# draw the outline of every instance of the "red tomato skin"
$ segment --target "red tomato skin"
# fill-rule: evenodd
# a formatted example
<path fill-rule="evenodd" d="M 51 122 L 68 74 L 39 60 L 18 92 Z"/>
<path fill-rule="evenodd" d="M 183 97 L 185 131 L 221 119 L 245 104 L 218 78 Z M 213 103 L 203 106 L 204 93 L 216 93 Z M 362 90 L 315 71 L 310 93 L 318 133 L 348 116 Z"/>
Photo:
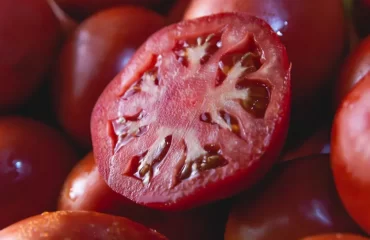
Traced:
<path fill-rule="evenodd" d="M 359 43 L 353 51 L 347 58 L 345 62 L 341 71 L 340 77 L 335 89 L 335 98 L 334 103 L 337 108 L 341 102 L 350 91 L 370 70 L 370 35 L 364 39 Z"/>
<path fill-rule="evenodd" d="M 93 16 L 82 23 L 71 37 L 63 48 L 59 60 L 53 83 L 54 108 L 56 109 L 59 121 L 67 133 L 69 133 L 83 148 L 91 148 L 90 122 L 91 114 L 95 103 L 101 93 L 109 82 L 116 76 L 129 60 L 137 48 L 153 33 L 165 25 L 165 21 L 163 17 L 147 9 L 136 7 L 118 7 L 103 11 Z"/>
<path fill-rule="evenodd" d="M 146 7 L 150 6 L 159 5 L 164 0 L 55 0 L 56 3 L 70 16 L 75 19 L 80 21 L 98 12 L 109 8 L 116 7 L 122 5 L 129 5 L 146 6 Z"/>
<path fill-rule="evenodd" d="M 225 240 L 242 240 L 246 239 L 263 240 L 295 240 L 310 235 L 331 232 L 340 232 L 359 233 L 361 231 L 347 213 L 341 203 L 334 184 L 331 173 L 329 155 L 317 155 L 285 162 L 280 164 L 267 175 L 261 184 L 256 186 L 251 192 L 245 192 L 236 199 L 232 208 L 227 225 L 225 235 Z"/>
<path fill-rule="evenodd" d="M 75 211 L 81 210 L 88 211 L 93 211 L 122 216 L 154 229 L 162 233 L 170 239 L 183 240 L 202 240 L 206 239 L 219 240 L 223 240 L 223 230 L 225 226 L 229 209 L 229 203 L 225 202 L 208 205 L 204 207 L 182 212 L 163 212 L 147 208 L 136 204 L 118 194 L 108 187 L 104 180 L 99 174 L 93 155 L 93 153 L 89 153 L 86 157 L 77 164 L 67 178 L 60 196 L 58 210 Z"/>
<path fill-rule="evenodd" d="M 370 191 L 370 176 L 368 173 L 370 169 L 369 155 L 367 150 L 368 142 L 366 140 L 370 130 L 369 124 L 370 108 L 370 73 L 368 73 L 354 88 L 346 97 L 342 103 L 336 114 L 332 130 L 332 149 L 331 162 L 337 188 L 342 201 L 349 213 L 358 224 L 368 233 L 370 233 Z"/>
<path fill-rule="evenodd" d="M 264 149 L 265 153 L 259 161 L 254 161 L 244 172 L 237 175 L 224 178 L 223 182 L 213 183 L 209 183 L 207 187 L 186 196 L 186 198 L 179 198 L 174 202 L 166 202 L 162 200 L 162 196 L 157 197 L 153 194 L 151 200 L 144 202 L 137 201 L 137 203 L 152 208 L 168 211 L 187 210 L 192 208 L 201 206 L 210 202 L 227 198 L 251 186 L 266 174 L 277 159 L 286 138 L 289 121 L 291 96 L 290 73 L 291 68 L 285 48 L 281 43 L 278 37 L 264 21 L 249 15 L 241 13 L 222 13 L 220 14 L 195 20 L 190 20 L 180 23 L 168 26 L 157 32 L 136 52 L 132 59 L 141 59 L 145 62 L 150 60 L 145 59 L 145 48 L 159 42 L 162 35 L 166 35 L 170 31 L 176 31 L 178 24 L 183 28 L 190 26 L 194 26 L 194 21 L 201 21 L 212 22 L 213 19 L 221 17 L 231 17 L 236 14 L 241 18 L 253 18 L 256 24 L 260 24 L 265 28 L 269 28 L 269 35 L 274 43 L 278 45 L 278 49 L 281 50 L 281 61 L 279 64 L 282 68 L 286 78 L 279 111 L 278 116 L 280 116 L 275 125 L 275 131 L 271 134 L 270 139 L 271 144 Z M 127 66 L 124 70 L 111 81 L 99 98 L 94 108 L 91 123 L 91 128 L 93 143 L 93 150 L 98 164 L 99 170 L 106 182 L 109 177 L 109 164 L 107 160 L 112 154 L 113 142 L 111 139 L 107 139 L 107 133 L 110 134 L 106 126 L 106 119 L 101 117 L 112 113 L 114 110 L 109 109 L 108 103 L 116 102 L 116 98 L 121 94 L 122 87 L 126 83 L 122 83 L 121 78 L 124 74 L 135 75 L 134 71 L 138 71 L 142 67 L 132 64 Z M 114 183 L 116 188 L 118 184 Z"/>
<path fill-rule="evenodd" d="M 26 0 L 1 0 L 0 5 L 0 42 L 0 110 L 8 110 L 22 104 L 36 89 L 41 83 L 46 72 L 47 72 L 58 47 L 60 34 L 60 27 L 57 20 L 49 6 L 45 0 L 36 0 L 32 1 Z"/>
<path fill-rule="evenodd" d="M 300 240 L 369 240 L 369 238 L 366 238 L 362 236 L 357 235 L 347 234 L 334 233 L 332 234 L 328 234 L 306 237 Z"/>
<path fill-rule="evenodd" d="M 141 240 L 165 240 L 168 239 L 158 233 L 128 219 L 111 215 L 85 211 L 59 211 L 55 212 L 46 212 L 42 214 L 25 219 L 10 226 L 0 231 L 0 239 L 25 240 L 35 240 L 45 238 L 49 240 L 73 239 L 89 239 L 93 240 L 118 239 Z"/>
<path fill-rule="evenodd" d="M 246 12 L 261 18 L 268 22 L 272 27 L 281 37 L 282 42 L 286 45 L 289 58 L 292 63 L 292 111 L 302 111 L 302 103 L 305 107 L 306 104 L 314 99 L 314 95 L 328 85 L 330 79 L 335 71 L 344 50 L 345 38 L 345 26 L 342 2 L 337 0 L 329 0 L 325 1 L 315 0 L 307 1 L 285 0 L 281 1 L 271 0 L 233 0 L 229 1 L 219 0 L 192 0 L 184 16 L 184 20 L 216 13 L 231 11 Z"/>
<path fill-rule="evenodd" d="M 22 219 L 42 212 L 46 210 L 51 211 L 56 208 L 56 201 L 64 180 L 77 157 L 73 149 L 65 139 L 56 131 L 43 124 L 29 119 L 18 117 L 2 117 L 0 120 L 0 133 L 2 137 L 0 141 L 0 180 L 1 184 L 0 189 L 0 208 L 1 213 L 0 220 L 0 229 L 6 226 Z"/>

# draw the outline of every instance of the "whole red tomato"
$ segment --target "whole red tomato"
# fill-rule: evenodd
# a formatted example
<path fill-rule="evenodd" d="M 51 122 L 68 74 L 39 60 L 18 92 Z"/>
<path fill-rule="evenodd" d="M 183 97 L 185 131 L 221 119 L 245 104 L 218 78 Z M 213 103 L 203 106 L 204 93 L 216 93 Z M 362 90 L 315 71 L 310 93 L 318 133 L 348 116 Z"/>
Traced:
<path fill-rule="evenodd" d="M 289 58 L 292 63 L 292 97 L 293 111 L 300 111 L 304 110 L 307 103 L 313 100 L 315 94 L 326 86 L 339 61 L 344 48 L 345 36 L 344 14 L 341 0 L 305 0 L 303 1 L 291 0 L 193 0 L 185 14 L 184 18 L 188 19 L 221 12 L 234 11 L 246 12 L 266 20 L 280 37 L 287 48 Z"/>
<path fill-rule="evenodd" d="M 64 180 L 73 163 L 77 158 L 72 148 L 60 134 L 47 126 L 29 119 L 17 117 L 2 117 L 0 120 L 0 175 L 0 229 L 6 226 L 22 219 L 42 212 L 48 210 L 54 210 L 56 206 L 56 201 Z"/>
<path fill-rule="evenodd" d="M 360 230 L 347 213 L 341 203 L 336 191 L 333 179 L 331 173 L 329 155 L 316 155 L 283 163 L 277 166 L 270 174 L 266 176 L 265 180 L 251 192 L 246 192 L 237 198 L 232 208 L 226 228 L 225 240 L 243 240 L 247 239 L 260 240 L 296 240 L 303 237 L 315 234 L 320 234 L 330 232 L 341 232 L 358 233 Z"/>
<path fill-rule="evenodd" d="M 1 0 L 0 3 L 0 110 L 11 108 L 24 102 L 40 84 L 49 68 L 57 49 L 59 43 L 60 27 L 58 22 L 51 9 L 45 0 Z"/>
<path fill-rule="evenodd" d="M 344 98 L 357 83 L 361 79 L 370 71 L 370 36 L 360 42 L 359 44 L 348 57 L 345 62 L 341 71 L 340 77 L 335 89 L 335 99 L 334 101 L 335 107 L 338 107 L 341 102 Z"/>
<path fill-rule="evenodd" d="M 367 238 L 357 235 L 347 234 L 334 233 L 330 234 L 327 234 L 314 236 L 302 238 L 301 240 L 370 240 L 369 238 Z"/>
<path fill-rule="evenodd" d="M 97 12 L 101 11 L 108 8 L 115 7 L 122 5 L 130 5 L 149 6 L 153 6 L 158 5 L 169 0 L 54 0 L 67 14 L 77 20 L 81 20 L 92 15 Z M 139 26 L 134 24 L 132 25 Z M 150 23 L 150 21 L 147 22 Z"/>
<path fill-rule="evenodd" d="M 346 97 L 339 108 L 334 121 L 332 132 L 332 152 L 331 157 L 332 167 L 335 179 L 336 186 L 340 196 L 346 208 L 350 214 L 364 230 L 370 233 L 370 173 L 369 137 L 370 131 L 370 73 L 368 73 L 354 88 Z"/>
<path fill-rule="evenodd" d="M 79 143 L 85 147 L 91 147 L 90 130 L 90 119 L 92 110 L 96 101 L 104 88 L 127 63 L 135 51 L 146 39 L 150 35 L 164 25 L 164 19 L 159 15 L 147 9 L 135 7 L 118 7 L 103 11 L 93 16 L 82 23 L 71 37 L 62 50 L 55 76 L 53 89 L 54 103 L 60 123 L 67 132 Z"/>
<path fill-rule="evenodd" d="M 181 22 L 164 28 L 153 35 L 145 42 L 122 72 L 109 84 L 100 97 L 94 109 L 91 122 L 91 127 L 94 151 L 100 173 L 111 188 L 122 195 L 139 204 L 158 209 L 181 210 L 193 208 L 214 201 L 228 197 L 252 185 L 267 172 L 277 158 L 285 139 L 289 117 L 290 103 L 290 66 L 285 49 L 278 37 L 265 21 L 243 13 L 227 13 Z"/>
<path fill-rule="evenodd" d="M 157 232 L 125 218 L 104 214 L 94 212 L 80 211 L 57 211 L 59 212 L 44 213 L 40 215 L 34 216 L 16 223 L 0 231 L 0 239 L 25 240 L 37 240 L 41 239 L 56 240 L 81 240 L 85 239 L 94 240 L 113 240 L 117 239 L 138 240 L 166 240 L 166 238 Z"/>
<path fill-rule="evenodd" d="M 90 153 L 80 162 L 76 165 L 66 180 L 60 196 L 59 205 L 59 210 L 85 210 L 102 212 L 126 217 L 159 231 L 171 239 L 182 240 L 202 240 L 206 239 L 219 240 L 223 239 L 223 234 L 229 208 L 228 202 L 214 204 L 184 212 L 174 212 L 168 213 L 146 208 L 132 202 L 111 190 L 100 176 L 92 153 Z"/>

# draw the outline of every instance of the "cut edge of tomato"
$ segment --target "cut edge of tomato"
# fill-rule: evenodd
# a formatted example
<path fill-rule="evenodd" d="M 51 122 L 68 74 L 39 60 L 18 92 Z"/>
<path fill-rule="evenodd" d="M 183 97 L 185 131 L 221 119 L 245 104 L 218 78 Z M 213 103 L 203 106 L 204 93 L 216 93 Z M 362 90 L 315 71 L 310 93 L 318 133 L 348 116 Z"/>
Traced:
<path fill-rule="evenodd" d="M 120 192 L 126 192 L 125 196 L 140 204 L 155 208 L 170 210 L 177 210 L 190 208 L 204 204 L 211 201 L 228 197 L 244 189 L 249 187 L 266 173 L 276 160 L 286 138 L 290 112 L 290 100 L 291 96 L 290 75 L 291 64 L 289 65 L 288 57 L 284 47 L 278 37 L 267 23 L 259 19 L 246 14 L 234 13 L 222 13 L 187 21 L 169 26 L 152 35 L 151 40 L 156 43 L 160 42 L 161 36 L 178 28 L 186 28 L 188 24 L 193 25 L 198 21 L 216 21 L 220 18 L 233 15 L 242 18 L 247 18 L 261 29 L 270 31 L 269 35 L 270 39 L 280 50 L 282 62 L 279 65 L 283 70 L 285 77 L 285 93 L 278 93 L 284 95 L 276 113 L 278 116 L 273 119 L 274 130 L 269 138 L 269 142 L 264 147 L 269 146 L 263 152 L 262 156 L 258 161 L 250 162 L 249 166 L 245 169 L 238 170 L 234 175 L 223 178 L 221 184 L 217 182 L 208 182 L 206 187 L 199 187 L 190 194 L 185 196 L 179 197 L 175 201 L 167 202 L 144 201 L 134 195 L 143 187 L 138 186 L 139 183 L 130 185 L 128 189 L 122 191 L 121 181 L 107 181 L 111 178 L 110 168 L 115 166 L 110 166 L 109 161 L 105 160 L 108 154 L 111 150 L 112 139 L 107 140 L 111 143 L 102 146 L 94 140 L 94 150 L 100 171 L 104 178 L 113 190 Z M 104 104 L 104 102 L 117 102 L 117 96 L 123 93 L 117 89 L 117 83 L 124 74 L 126 79 L 132 79 L 127 83 L 118 83 L 120 89 L 128 89 L 131 84 L 136 81 L 147 64 L 142 64 L 138 66 L 136 65 L 129 68 L 125 68 L 108 86 L 100 98 L 95 107 L 91 125 L 93 135 L 93 139 L 106 139 L 102 142 L 106 142 L 107 138 L 106 134 L 101 131 L 97 131 L 99 124 L 104 126 L 104 120 L 96 116 L 102 115 L 105 116 L 109 110 Z M 133 58 L 136 62 L 142 60 L 148 64 L 148 58 L 144 58 L 141 52 L 150 49 L 150 44 L 146 43 L 136 52 Z M 224 191 L 220 192 L 219 188 L 224 188 Z M 233 184 L 233 188 L 226 187 Z M 170 43 L 163 43 L 165 45 Z"/>

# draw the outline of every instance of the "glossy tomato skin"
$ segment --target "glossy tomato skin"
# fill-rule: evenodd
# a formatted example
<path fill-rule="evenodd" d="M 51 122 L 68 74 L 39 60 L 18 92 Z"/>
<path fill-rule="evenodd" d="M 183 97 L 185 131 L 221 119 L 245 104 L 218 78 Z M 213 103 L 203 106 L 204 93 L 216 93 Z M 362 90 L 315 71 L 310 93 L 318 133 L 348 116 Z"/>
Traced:
<path fill-rule="evenodd" d="M 268 171 L 276 160 L 284 142 L 288 127 L 290 104 L 290 66 L 285 49 L 278 37 L 263 20 L 241 13 L 225 13 L 183 22 L 169 26 L 152 35 L 136 53 L 132 60 L 116 78 L 109 84 L 100 97 L 93 111 L 91 126 L 94 154 L 101 174 L 112 189 L 135 202 L 153 208 L 168 210 L 184 210 L 229 197 L 239 191 L 251 186 Z M 260 85 L 264 95 L 269 85 L 272 89 L 265 116 L 258 117 L 242 110 L 229 109 L 234 114 L 239 114 L 240 123 L 235 129 L 241 129 L 242 138 L 230 128 L 220 126 L 223 120 L 217 118 L 223 109 L 233 105 L 239 109 L 239 102 L 234 100 L 225 105 L 223 95 L 228 93 L 216 93 L 214 89 L 230 92 L 226 99 L 233 95 L 235 87 L 231 90 L 225 89 L 229 84 L 218 86 L 212 82 L 222 77 L 220 71 L 215 71 L 224 57 L 231 56 L 237 51 L 249 51 L 249 45 L 252 49 L 258 46 L 264 54 L 261 68 L 267 70 L 250 74 L 252 84 L 261 84 L 258 79 L 263 79 L 267 85 Z M 188 55 L 189 67 L 180 57 L 176 60 L 176 49 L 183 39 L 195 37 L 209 33 L 210 39 L 220 37 L 226 45 L 218 44 L 223 49 L 215 52 L 204 65 L 204 73 L 194 74 L 196 69 L 203 60 L 197 58 L 203 54 L 208 55 L 207 51 Z M 220 165 L 210 167 L 210 171 L 205 170 L 198 174 L 197 166 L 190 168 L 185 164 L 196 164 L 196 157 L 204 156 L 207 147 L 219 148 L 218 153 L 226 157 L 230 164 L 223 161 L 223 157 L 215 157 Z M 153 168 L 157 166 L 155 157 L 158 146 L 160 152 L 173 151 L 173 153 L 157 156 L 166 159 L 158 165 L 159 171 L 154 173 L 159 177 L 147 187 L 146 181 L 150 181 Z M 211 111 L 215 120 L 221 123 L 213 124 L 201 118 L 201 111 Z M 203 100 L 202 95 L 208 91 L 216 96 L 207 95 L 207 102 L 200 104 Z M 141 159 L 147 152 L 149 161 L 155 162 L 147 164 Z M 231 84 L 239 79 L 231 74 Z M 182 156 L 191 151 L 187 162 Z M 242 125 L 244 120 L 256 127 L 249 128 L 250 124 Z M 143 83 L 143 79 L 154 82 Z M 279 73 L 269 77 L 274 71 Z M 143 108 L 142 114 L 136 112 Z M 188 89 L 185 92 L 176 89 Z M 203 79 L 208 74 L 213 76 Z M 240 147 L 241 143 L 249 146 Z M 224 36 L 219 35 L 218 32 L 223 32 Z M 175 146 L 170 147 L 172 140 Z M 145 179 L 140 175 L 144 172 Z M 141 84 L 143 88 L 135 87 Z M 250 25 L 252 30 L 247 30 Z"/>
<path fill-rule="evenodd" d="M 82 20 L 98 12 L 109 8 L 116 7 L 122 5 L 128 5 L 147 6 L 145 7 L 158 5 L 166 1 L 162 0 L 54 0 L 68 15 L 77 20 Z"/>
<path fill-rule="evenodd" d="M 337 188 L 342 201 L 350 214 L 361 227 L 368 233 L 370 233 L 370 208 L 369 204 L 370 198 L 370 176 L 368 173 L 370 170 L 370 166 L 368 150 L 368 137 L 370 129 L 369 125 L 370 107 L 370 73 L 368 73 L 354 88 L 345 98 L 337 112 L 333 126 L 332 133 L 332 149 L 331 162 Z"/>
<path fill-rule="evenodd" d="M 58 46 L 58 39 L 60 35 L 60 27 L 57 20 L 49 6 L 45 0 L 36 0 L 32 1 L 24 0 L 5 0 L 0 3 L 0 84 L 0 110 L 9 109 L 21 104 L 26 100 L 40 84 L 54 57 Z"/>
<path fill-rule="evenodd" d="M 16 223 L 0 231 L 0 239 L 27 240 L 35 240 L 45 238 L 50 240 L 71 239 L 89 239 L 94 240 L 117 239 L 144 240 L 164 240 L 168 239 L 156 232 L 128 219 L 111 215 L 85 211 L 59 211 L 55 212 L 46 212 L 40 215 L 34 216 Z"/>
<path fill-rule="evenodd" d="M 335 99 L 334 101 L 335 107 L 338 107 L 344 98 L 350 91 L 370 70 L 370 35 L 368 37 L 362 40 L 356 47 L 348 57 L 345 62 L 341 71 L 339 80 L 336 85 L 335 92 Z"/>
<path fill-rule="evenodd" d="M 77 210 L 94 211 L 126 217 L 160 232 L 171 239 L 182 240 L 202 240 L 207 239 L 218 240 L 222 240 L 225 226 L 229 209 L 229 202 L 225 202 L 208 205 L 204 207 L 184 212 L 163 212 L 143 207 L 132 202 L 111 190 L 100 175 L 92 153 L 89 153 L 86 157 L 77 164 L 67 178 L 60 196 L 58 210 Z"/>
<path fill-rule="evenodd" d="M 298 111 L 302 111 L 302 104 L 306 104 L 314 99 L 313 96 L 324 87 L 328 85 L 330 78 L 338 64 L 344 48 L 345 38 L 345 30 L 343 9 L 342 2 L 337 0 L 330 0 L 324 1 L 316 0 L 306 1 L 284 0 L 280 1 L 272 0 L 234 0 L 230 1 L 218 0 L 193 0 L 183 18 L 188 19 L 220 12 L 233 11 L 239 11 L 246 12 L 261 18 L 268 22 L 272 27 L 280 36 L 287 49 L 289 57 L 292 63 L 292 96 L 293 112 Z"/>
<path fill-rule="evenodd" d="M 147 9 L 135 7 L 118 7 L 103 11 L 91 17 L 81 24 L 65 45 L 60 56 L 58 66 L 55 74 L 53 90 L 54 104 L 60 122 L 64 129 L 83 147 L 88 148 L 91 146 L 90 128 L 90 119 L 92 110 L 97 99 L 106 86 L 127 63 L 137 48 L 153 33 L 165 25 L 163 17 Z"/>
<path fill-rule="evenodd" d="M 301 240 L 369 240 L 369 238 L 363 237 L 364 236 L 349 234 L 334 233 L 330 234 L 326 234 L 314 236 L 302 238 Z"/>
<path fill-rule="evenodd" d="M 60 189 L 73 163 L 77 158 L 72 148 L 60 134 L 47 126 L 29 119 L 17 117 L 2 117 L 0 120 L 0 135 L 2 136 L 0 142 L 0 180 L 1 184 L 0 189 L 0 210 L 2 214 L 0 216 L 0 229 L 6 226 L 22 219 L 42 212 L 48 210 L 54 210 Z"/>
<path fill-rule="evenodd" d="M 265 240 L 295 240 L 306 236 L 331 232 L 339 232 L 358 233 L 360 230 L 347 213 L 341 203 L 336 191 L 331 172 L 330 165 L 329 155 L 317 155 L 286 162 L 279 165 L 267 176 L 264 181 L 251 192 L 247 192 L 238 197 L 232 208 L 227 225 L 225 235 L 225 240 L 240 240 L 244 239 Z"/>

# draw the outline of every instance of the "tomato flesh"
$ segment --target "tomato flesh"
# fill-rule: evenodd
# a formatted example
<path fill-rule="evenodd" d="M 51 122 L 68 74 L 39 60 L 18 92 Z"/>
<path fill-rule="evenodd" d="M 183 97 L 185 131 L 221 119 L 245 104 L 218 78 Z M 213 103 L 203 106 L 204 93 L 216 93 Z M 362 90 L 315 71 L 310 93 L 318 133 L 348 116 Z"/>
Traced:
<path fill-rule="evenodd" d="M 333 126 L 332 137 L 332 153 L 331 158 L 333 171 L 337 188 L 341 198 L 346 208 L 350 214 L 363 229 L 370 234 L 370 191 L 370 175 L 368 174 L 370 170 L 369 151 L 368 147 L 370 132 L 370 73 L 368 73 L 355 87 L 347 96 L 337 112 Z"/>
<path fill-rule="evenodd" d="M 110 187 L 117 192 L 138 203 L 157 208 L 170 209 L 188 208 L 229 196 L 252 184 L 270 168 L 279 152 L 287 131 L 290 99 L 290 68 L 285 49 L 278 37 L 264 21 L 243 13 L 228 13 L 187 21 L 170 26 L 158 32 L 146 42 L 119 76 L 115 78 L 102 94 L 95 107 L 92 118 L 92 131 L 94 151 L 100 171 Z"/>

